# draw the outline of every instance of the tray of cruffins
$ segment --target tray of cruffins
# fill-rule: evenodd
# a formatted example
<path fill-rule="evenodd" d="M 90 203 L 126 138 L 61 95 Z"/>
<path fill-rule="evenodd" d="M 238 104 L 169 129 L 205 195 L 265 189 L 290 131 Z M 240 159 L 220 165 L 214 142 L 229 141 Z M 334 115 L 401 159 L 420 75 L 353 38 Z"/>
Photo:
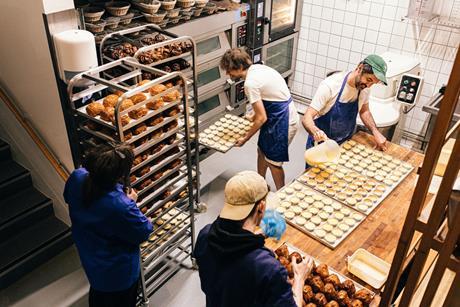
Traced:
<path fill-rule="evenodd" d="M 362 285 L 344 276 L 332 268 L 312 257 L 314 262 L 314 266 L 311 273 L 305 282 L 303 293 L 304 306 L 309 307 L 323 306 L 331 307 L 350 306 L 357 307 L 378 306 L 378 301 L 377 296 L 373 291 L 369 290 Z M 285 242 L 274 251 L 277 259 L 286 269 L 288 273 L 288 278 L 293 278 L 292 260 L 294 258 L 297 263 L 301 262 L 308 255 L 299 249 Z"/>

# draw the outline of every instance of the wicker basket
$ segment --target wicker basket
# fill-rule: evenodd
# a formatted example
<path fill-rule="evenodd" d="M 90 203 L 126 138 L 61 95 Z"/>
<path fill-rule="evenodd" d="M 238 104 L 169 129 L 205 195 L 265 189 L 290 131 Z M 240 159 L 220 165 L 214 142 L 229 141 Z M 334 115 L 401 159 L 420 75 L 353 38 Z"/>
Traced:
<path fill-rule="evenodd" d="M 162 22 L 158 23 L 158 27 L 159 26 L 162 28 L 166 27 L 169 22 L 169 19 L 168 18 L 164 18 Z"/>
<path fill-rule="evenodd" d="M 86 29 L 93 33 L 98 33 L 103 32 L 106 25 L 106 22 L 101 20 L 94 23 L 85 23 L 85 25 Z"/>
<path fill-rule="evenodd" d="M 177 1 L 175 0 L 165 0 L 161 1 L 161 6 L 164 11 L 165 9 L 165 11 L 174 9 L 175 6 Z"/>
<path fill-rule="evenodd" d="M 182 20 L 187 21 L 191 19 L 191 15 L 183 15 L 181 16 Z"/>
<path fill-rule="evenodd" d="M 95 7 L 87 7 L 89 8 L 85 8 L 83 11 L 85 22 L 95 22 L 101 19 L 101 18 L 105 11 L 103 8 Z"/>
<path fill-rule="evenodd" d="M 111 15 L 119 17 L 122 16 L 126 15 L 131 5 L 130 4 L 130 3 L 122 1 L 113 1 L 115 2 L 110 2 L 106 3 L 106 9 Z"/>
<path fill-rule="evenodd" d="M 193 15 L 194 11 L 192 10 L 185 9 L 187 10 L 182 9 L 181 11 L 181 15 L 184 16 L 189 16 L 191 17 Z"/>
<path fill-rule="evenodd" d="M 191 7 L 195 4 L 195 0 L 177 0 L 177 5 L 182 8 L 187 8 Z"/>
<path fill-rule="evenodd" d="M 154 14 L 143 14 L 145 18 L 148 22 L 157 24 L 162 22 L 164 19 L 166 15 L 166 12 L 161 11 Z"/>
<path fill-rule="evenodd" d="M 140 10 L 148 14 L 153 14 L 157 13 L 161 5 L 160 1 L 156 0 L 151 0 L 153 1 L 143 1 L 145 2 L 137 1 L 133 1 L 133 4 Z"/>
<path fill-rule="evenodd" d="M 173 18 L 178 17 L 181 10 L 180 8 L 175 8 L 175 9 L 167 11 L 166 14 L 167 17 L 169 18 Z"/>
<path fill-rule="evenodd" d="M 197 8 L 201 8 L 205 7 L 209 0 L 195 0 L 195 7 Z"/>
<path fill-rule="evenodd" d="M 120 20 L 120 24 L 125 25 L 127 25 L 131 23 L 134 16 L 134 13 L 129 13 L 125 15 L 119 18 L 121 18 Z"/>
<path fill-rule="evenodd" d="M 197 9 L 193 9 L 192 12 L 194 17 L 199 17 L 201 14 L 203 10 L 203 8 L 195 8 Z"/>
<path fill-rule="evenodd" d="M 105 19 L 106 24 L 106 28 L 113 29 L 117 28 L 120 22 L 120 17 L 109 17 Z"/>

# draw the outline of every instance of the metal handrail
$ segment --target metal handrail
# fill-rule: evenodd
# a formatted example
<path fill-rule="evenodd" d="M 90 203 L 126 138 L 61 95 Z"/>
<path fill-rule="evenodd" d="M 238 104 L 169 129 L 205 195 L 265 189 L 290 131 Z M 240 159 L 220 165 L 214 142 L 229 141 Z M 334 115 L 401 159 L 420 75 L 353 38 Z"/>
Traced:
<path fill-rule="evenodd" d="M 14 115 L 17 120 L 26 131 L 43 154 L 45 157 L 51 164 L 60 177 L 65 181 L 69 176 L 70 172 L 66 168 L 56 157 L 56 156 L 48 147 L 42 140 L 44 139 L 40 136 L 36 129 L 34 129 L 32 124 L 26 120 L 21 111 L 14 103 L 10 97 L 6 92 L 0 84 L 0 98 Z"/>

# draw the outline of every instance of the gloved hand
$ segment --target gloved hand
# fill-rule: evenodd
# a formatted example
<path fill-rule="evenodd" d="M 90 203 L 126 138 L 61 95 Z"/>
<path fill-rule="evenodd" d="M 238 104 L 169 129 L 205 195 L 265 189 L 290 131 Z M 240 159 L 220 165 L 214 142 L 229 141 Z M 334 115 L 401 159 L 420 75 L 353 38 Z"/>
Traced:
<path fill-rule="evenodd" d="M 286 229 L 286 223 L 284 217 L 274 210 L 270 209 L 267 209 L 261 222 L 260 226 L 263 232 L 267 237 L 271 237 L 276 238 L 278 241 L 284 233 Z"/>

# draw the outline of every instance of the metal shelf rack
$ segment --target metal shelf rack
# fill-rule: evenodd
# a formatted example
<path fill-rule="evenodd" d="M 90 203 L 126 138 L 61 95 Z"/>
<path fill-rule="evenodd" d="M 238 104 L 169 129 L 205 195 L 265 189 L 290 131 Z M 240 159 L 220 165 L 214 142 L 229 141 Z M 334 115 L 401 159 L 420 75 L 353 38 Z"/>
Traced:
<path fill-rule="evenodd" d="M 177 72 L 168 73 L 139 63 L 135 58 L 127 57 L 100 66 L 77 75 L 69 81 L 68 90 L 71 109 L 75 120 L 80 150 L 80 159 L 84 158 L 83 153 L 88 146 L 109 142 L 125 142 L 133 147 L 135 155 L 135 164 L 130 171 L 132 188 L 136 189 L 139 197 L 137 205 L 144 214 L 152 218 L 154 225 L 154 231 L 147 242 L 141 243 L 141 287 L 140 304 L 148 306 L 148 298 L 165 281 L 181 267 L 191 268 L 194 262 L 191 257 L 194 246 L 194 210 L 196 201 L 194 183 L 197 177 L 195 158 L 195 151 L 191 149 L 188 83 L 183 73 Z M 109 103 L 105 98 L 112 93 L 119 97 L 110 116 L 106 115 L 102 118 L 91 111 L 90 104 L 100 104 Z M 169 88 L 159 93 L 150 94 L 149 89 L 160 84 L 169 84 Z M 123 109 L 123 103 L 136 95 L 144 97 L 142 101 L 134 103 Z M 106 72 L 115 69 L 123 68 L 125 73 L 115 78 Z M 157 76 L 152 80 L 141 82 L 144 72 Z M 164 100 L 164 104 L 157 108 L 152 104 L 160 99 Z M 109 113 L 109 106 L 103 112 Z M 158 121 L 151 120 L 161 117 Z"/>

